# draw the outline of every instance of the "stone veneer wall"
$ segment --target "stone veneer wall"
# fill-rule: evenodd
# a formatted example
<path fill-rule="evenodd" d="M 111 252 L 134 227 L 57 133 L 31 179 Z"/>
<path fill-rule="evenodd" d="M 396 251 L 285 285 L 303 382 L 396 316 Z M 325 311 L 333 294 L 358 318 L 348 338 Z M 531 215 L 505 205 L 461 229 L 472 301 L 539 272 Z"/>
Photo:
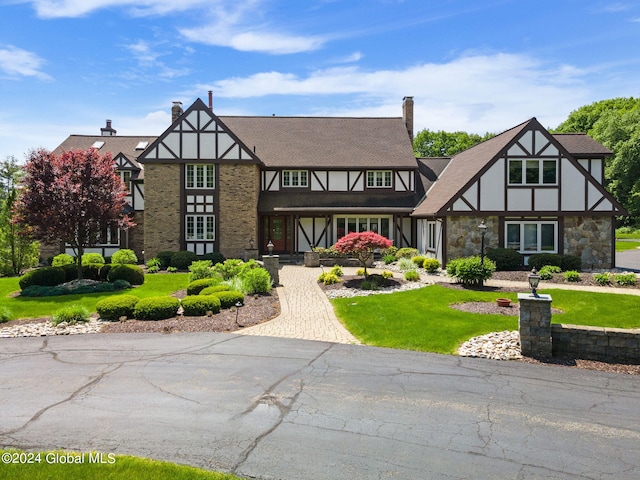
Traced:
<path fill-rule="evenodd" d="M 243 258 L 245 249 L 249 247 L 249 242 L 252 238 L 257 246 L 258 240 L 258 201 L 260 190 L 260 173 L 258 165 L 234 164 L 219 164 L 219 214 L 217 220 L 219 236 L 219 251 L 227 258 Z"/>
<path fill-rule="evenodd" d="M 476 217 L 460 216 L 458 217 L 447 217 L 446 222 L 446 258 L 445 262 L 456 258 L 480 255 L 481 251 L 481 233 L 478 227 L 483 219 Z M 490 248 L 495 248 L 499 246 L 499 223 L 497 217 L 485 217 L 485 223 L 487 227 L 485 238 L 485 252 Z"/>
<path fill-rule="evenodd" d="M 144 244 L 145 258 L 149 259 L 155 257 L 159 251 L 179 251 L 181 234 L 180 229 L 181 224 L 180 197 L 180 164 L 160 164 L 146 163 L 145 168 L 145 207 L 143 225 L 144 223 Z"/>
<path fill-rule="evenodd" d="M 612 247 L 614 240 L 612 237 L 612 217 L 603 217 L 573 216 L 564 218 L 564 251 L 563 253 L 578 256 L 582 259 L 582 263 L 583 269 L 600 269 L 613 268 Z"/>
<path fill-rule="evenodd" d="M 132 219 L 136 225 L 127 231 L 128 239 L 128 248 L 134 251 L 140 263 L 144 263 L 145 261 L 143 253 L 144 249 L 144 212 L 142 211 L 133 212 Z"/>
<path fill-rule="evenodd" d="M 582 326 L 558 324 L 551 324 L 552 350 L 554 356 L 570 356 L 578 358 L 600 361 L 621 361 L 636 364 L 640 364 L 640 329 L 622 329 Z"/>

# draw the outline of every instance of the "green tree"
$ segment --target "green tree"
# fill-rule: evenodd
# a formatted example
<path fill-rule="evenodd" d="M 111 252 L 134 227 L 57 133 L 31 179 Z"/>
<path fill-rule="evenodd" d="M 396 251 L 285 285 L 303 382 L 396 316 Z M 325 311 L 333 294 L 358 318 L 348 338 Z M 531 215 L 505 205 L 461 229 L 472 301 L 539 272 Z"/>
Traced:
<path fill-rule="evenodd" d="M 432 131 L 425 129 L 417 134 L 413 142 L 414 154 L 418 157 L 449 157 L 473 146 L 495 136 L 494 134 L 487 133 L 483 136 L 461 132 Z"/>

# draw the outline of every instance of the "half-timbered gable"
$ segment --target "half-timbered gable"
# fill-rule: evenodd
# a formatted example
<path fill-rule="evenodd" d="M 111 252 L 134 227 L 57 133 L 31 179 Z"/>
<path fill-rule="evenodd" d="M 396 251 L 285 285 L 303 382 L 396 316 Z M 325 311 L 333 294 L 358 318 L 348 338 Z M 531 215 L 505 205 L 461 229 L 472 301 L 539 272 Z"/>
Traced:
<path fill-rule="evenodd" d="M 436 182 L 430 187 L 424 200 L 414 211 L 414 216 L 433 219 L 422 221 L 419 229 L 423 245 L 435 253 L 439 245 L 442 259 L 478 253 L 479 217 L 485 218 L 489 228 L 486 240 L 492 241 L 492 246 L 514 248 L 526 255 L 540 252 L 569 253 L 582 256 L 585 266 L 607 265 L 613 262 L 613 216 L 625 214 L 624 210 L 603 187 L 602 182 L 605 156 L 611 153 L 596 142 L 583 135 L 553 136 L 534 118 L 504 133 L 454 156 Z M 593 236 L 580 231 L 596 231 Z M 443 241 L 434 241 L 434 234 Z"/>

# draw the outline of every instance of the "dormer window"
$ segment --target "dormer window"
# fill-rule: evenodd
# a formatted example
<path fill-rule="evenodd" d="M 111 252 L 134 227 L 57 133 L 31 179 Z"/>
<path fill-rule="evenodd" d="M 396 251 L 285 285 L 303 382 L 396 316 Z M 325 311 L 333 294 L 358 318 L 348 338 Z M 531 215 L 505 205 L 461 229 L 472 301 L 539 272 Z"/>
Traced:
<path fill-rule="evenodd" d="M 367 171 L 367 188 L 392 188 L 392 172 L 389 170 L 379 170 L 377 171 Z"/>
<path fill-rule="evenodd" d="M 308 187 L 308 175 L 306 170 L 284 170 L 282 173 L 282 183 L 283 187 Z"/>

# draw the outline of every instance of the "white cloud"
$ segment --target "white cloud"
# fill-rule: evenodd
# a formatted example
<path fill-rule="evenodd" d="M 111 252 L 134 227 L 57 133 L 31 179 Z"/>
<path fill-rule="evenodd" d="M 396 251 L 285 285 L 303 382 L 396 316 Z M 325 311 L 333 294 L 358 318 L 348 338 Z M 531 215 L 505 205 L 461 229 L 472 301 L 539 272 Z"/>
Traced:
<path fill-rule="evenodd" d="M 44 64 L 44 60 L 34 53 L 9 45 L 4 46 L 0 45 L 0 69 L 11 77 L 20 76 L 35 77 L 44 80 L 51 80 L 50 76 L 42 72 L 41 69 Z"/>
<path fill-rule="evenodd" d="M 216 0 L 103 0 L 28 0 L 24 3 L 31 3 L 36 11 L 37 15 L 43 18 L 72 18 L 84 16 L 94 11 L 104 8 L 112 8 L 116 6 L 128 6 L 132 14 L 141 16 L 150 15 L 163 15 L 175 11 L 184 11 L 192 8 L 210 5 Z"/>

